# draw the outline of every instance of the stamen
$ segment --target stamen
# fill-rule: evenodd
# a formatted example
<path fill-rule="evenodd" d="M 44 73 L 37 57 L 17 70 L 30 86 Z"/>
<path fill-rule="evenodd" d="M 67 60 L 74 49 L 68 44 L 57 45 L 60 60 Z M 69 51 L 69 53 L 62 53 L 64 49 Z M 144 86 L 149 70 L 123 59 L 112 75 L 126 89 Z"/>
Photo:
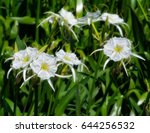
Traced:
<path fill-rule="evenodd" d="M 116 51 L 114 52 L 121 53 L 123 49 L 123 47 L 118 44 L 117 44 L 114 49 Z"/>
<path fill-rule="evenodd" d="M 46 63 L 42 63 L 41 65 L 41 69 L 45 71 L 49 71 L 49 65 Z"/>

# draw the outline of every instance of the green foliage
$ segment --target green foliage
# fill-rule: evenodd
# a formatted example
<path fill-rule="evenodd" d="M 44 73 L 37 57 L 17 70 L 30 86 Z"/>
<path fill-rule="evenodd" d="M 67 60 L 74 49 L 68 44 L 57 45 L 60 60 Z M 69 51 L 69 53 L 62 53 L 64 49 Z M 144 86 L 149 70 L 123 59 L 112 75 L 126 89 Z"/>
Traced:
<path fill-rule="evenodd" d="M 150 33 L 150 0 L 100 0 L 31 0 L 2 0 L 0 3 L 0 115 L 80 115 L 84 116 L 89 115 L 100 115 L 104 116 L 111 115 L 119 116 L 126 115 L 150 115 Z M 41 83 L 37 79 L 33 79 L 20 89 L 23 80 L 22 76 L 15 77 L 17 72 L 12 71 L 9 76 L 8 80 L 6 76 L 11 64 L 11 61 L 5 62 L 5 60 L 13 55 L 17 51 L 25 48 L 27 46 L 36 47 L 42 51 L 49 53 L 53 53 L 62 48 L 68 50 L 75 51 L 82 60 L 88 67 L 89 71 L 77 72 L 77 80 L 75 83 L 71 80 L 54 78 L 53 81 L 56 91 L 54 92 L 45 81 Z M 118 14 L 120 16 L 128 23 L 129 27 L 122 26 L 124 34 L 126 37 L 133 41 L 133 47 L 138 54 L 145 58 L 144 62 L 133 57 L 127 64 L 129 75 L 128 77 L 119 63 L 110 62 L 105 70 L 103 70 L 103 65 L 106 59 L 105 55 L 101 52 L 98 52 L 90 56 L 91 52 L 100 47 L 109 38 L 115 36 L 119 36 L 117 29 L 113 26 L 108 26 L 107 22 L 97 22 L 90 26 L 86 26 L 81 30 L 77 28 L 74 29 L 79 39 L 79 43 L 64 27 L 60 28 L 56 22 L 51 24 L 45 23 L 41 26 L 38 26 L 41 21 L 47 17 L 45 13 L 47 11 L 52 11 L 57 13 L 63 7 L 64 7 L 78 17 L 85 15 L 87 11 L 92 12 L 98 9 L 102 12 L 106 12 Z M 77 8 L 83 1 L 83 8 L 78 12 L 76 12 Z M 61 72 L 66 71 L 66 67 L 62 67 Z M 34 86 L 32 82 L 36 82 Z"/>

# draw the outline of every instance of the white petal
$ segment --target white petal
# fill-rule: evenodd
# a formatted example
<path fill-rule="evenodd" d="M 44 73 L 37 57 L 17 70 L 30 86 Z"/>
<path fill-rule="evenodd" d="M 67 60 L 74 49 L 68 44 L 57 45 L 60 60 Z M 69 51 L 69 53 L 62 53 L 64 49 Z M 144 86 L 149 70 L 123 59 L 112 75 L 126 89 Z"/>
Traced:
<path fill-rule="evenodd" d="M 105 62 L 103 68 L 104 71 L 106 67 L 106 66 L 110 60 L 110 58 L 108 58 Z"/>
<path fill-rule="evenodd" d="M 58 63 L 57 66 L 58 67 L 64 63 Z"/>
<path fill-rule="evenodd" d="M 74 69 L 70 64 L 69 66 L 71 69 L 73 77 L 73 81 L 76 82 L 76 74 Z"/>
<path fill-rule="evenodd" d="M 47 80 L 50 86 L 53 90 L 54 92 L 55 90 L 52 83 L 50 79 Z"/>
<path fill-rule="evenodd" d="M 50 11 L 46 12 L 46 14 L 51 14 L 57 17 L 60 17 L 60 15 Z"/>
<path fill-rule="evenodd" d="M 73 34 L 76 40 L 79 41 L 77 35 L 75 33 L 72 29 L 73 28 L 69 28 L 69 29 Z"/>
<path fill-rule="evenodd" d="M 22 69 L 21 71 L 17 73 L 16 78 L 24 71 Z"/>
<path fill-rule="evenodd" d="M 46 71 L 42 71 L 42 70 L 38 73 L 38 78 L 39 76 L 42 80 L 49 79 L 51 76 L 51 74 Z"/>
<path fill-rule="evenodd" d="M 26 71 L 28 70 L 24 69 L 23 72 L 23 79 L 25 82 L 26 78 Z"/>
<path fill-rule="evenodd" d="M 27 82 L 28 81 L 33 77 L 37 75 L 35 74 L 31 76 L 24 81 L 20 87 L 21 89 Z"/>
<path fill-rule="evenodd" d="M 123 33 L 121 27 L 120 29 L 120 25 L 119 27 L 116 23 L 115 25 L 119 31 L 120 34 L 123 38 Z"/>
<path fill-rule="evenodd" d="M 62 75 L 54 74 L 58 77 L 63 78 L 69 78 L 73 75 Z"/>
<path fill-rule="evenodd" d="M 11 67 L 7 73 L 7 80 L 9 77 L 10 72 L 14 69 L 12 68 Z"/>
<path fill-rule="evenodd" d="M 82 12 L 83 8 L 83 1 L 81 0 L 77 0 L 76 11 L 77 14 Z"/>
<path fill-rule="evenodd" d="M 121 61 L 122 64 L 127 75 L 128 76 L 127 70 L 125 65 L 123 61 Z"/>
<path fill-rule="evenodd" d="M 132 56 L 136 57 L 145 61 L 146 60 L 142 57 L 134 53 L 131 53 Z"/>
<path fill-rule="evenodd" d="M 83 63 L 80 64 L 83 65 L 87 70 L 88 71 L 89 71 L 88 67 Z"/>
<path fill-rule="evenodd" d="M 50 18 L 51 20 L 52 16 L 51 16 L 47 18 L 42 21 L 37 27 L 37 28 L 43 24 L 44 23 L 49 21 Z"/>
<path fill-rule="evenodd" d="M 114 52 L 110 57 L 110 59 L 116 62 L 121 60 L 123 57 L 121 56 L 122 55 L 116 52 Z"/>
<path fill-rule="evenodd" d="M 13 60 L 14 58 L 15 57 L 11 57 L 7 59 L 6 59 L 4 63 L 10 60 Z"/>
<path fill-rule="evenodd" d="M 96 49 L 98 50 L 94 50 L 90 55 L 90 56 L 96 52 L 104 50 L 102 49 Z"/>

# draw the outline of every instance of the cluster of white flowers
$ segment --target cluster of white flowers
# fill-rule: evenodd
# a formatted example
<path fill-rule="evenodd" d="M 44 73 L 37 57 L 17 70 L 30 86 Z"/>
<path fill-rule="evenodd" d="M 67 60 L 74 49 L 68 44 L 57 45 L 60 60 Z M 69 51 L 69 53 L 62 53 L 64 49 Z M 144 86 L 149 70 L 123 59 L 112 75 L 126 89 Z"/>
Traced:
<path fill-rule="evenodd" d="M 24 84 L 25 83 L 32 78 L 32 77 L 37 76 L 42 80 L 47 80 L 52 89 L 54 90 L 54 88 L 50 78 L 55 76 L 63 78 L 67 78 L 68 77 L 73 76 L 73 80 L 76 81 L 76 76 L 74 66 L 75 65 L 77 66 L 81 64 L 86 67 L 77 57 L 76 54 L 72 53 L 68 53 L 61 49 L 60 51 L 56 52 L 56 56 L 47 54 L 47 53 L 40 52 L 35 48 L 28 47 L 24 50 L 22 50 L 16 53 L 15 53 L 13 57 L 6 59 L 9 60 L 13 60 L 11 67 L 8 72 L 7 77 L 8 77 L 10 73 L 13 69 L 17 70 L 18 69 L 20 70 L 17 76 L 21 73 L 23 73 Z M 115 62 L 120 61 L 122 64 L 124 68 L 127 75 L 128 75 L 124 60 L 132 56 L 136 57 L 140 59 L 145 60 L 144 58 L 132 52 L 131 47 L 131 41 L 123 36 L 123 33 L 119 25 L 123 24 L 127 25 L 122 18 L 120 18 L 117 14 L 103 13 L 102 13 L 98 10 L 95 12 L 89 12 L 84 16 L 80 18 L 76 19 L 72 13 L 67 11 L 63 8 L 59 11 L 59 15 L 53 12 L 46 12 L 51 15 L 50 16 L 41 22 L 40 25 L 47 21 L 51 23 L 55 22 L 53 21 L 58 21 L 59 25 L 62 26 L 66 26 L 73 34 L 77 40 L 78 40 L 77 36 L 73 30 L 72 27 L 74 26 L 78 27 L 82 27 L 86 25 L 90 25 L 95 22 L 102 21 L 106 21 L 110 24 L 116 26 L 120 33 L 121 37 L 113 37 L 105 42 L 105 44 L 102 48 L 95 50 L 91 53 L 91 55 L 96 52 L 99 51 L 103 51 L 104 53 L 108 58 L 105 62 L 103 68 L 104 70 L 106 66 L 111 59 Z M 61 64 L 65 64 L 68 65 L 72 73 L 71 75 L 60 75 L 56 73 L 58 68 Z M 34 74 L 27 77 L 27 71 L 32 71 Z"/>
<path fill-rule="evenodd" d="M 88 13 L 84 16 L 80 18 L 75 18 L 75 17 L 72 13 L 68 11 L 63 8 L 62 8 L 57 15 L 56 13 L 50 11 L 45 13 L 50 14 L 50 16 L 43 20 L 39 25 L 41 25 L 46 22 L 53 23 L 55 19 L 57 22 L 58 20 L 59 25 L 62 26 L 66 26 L 73 34 L 77 41 L 78 39 L 78 38 L 74 31 L 73 31 L 72 27 L 75 26 L 79 28 L 83 27 L 81 26 L 90 25 L 92 23 L 100 21 L 108 21 L 108 23 L 113 25 L 116 26 L 119 31 L 120 35 L 123 36 L 123 34 L 122 30 L 119 25 L 122 24 L 123 24 L 127 25 L 122 18 L 121 18 L 116 14 L 104 13 L 100 14 L 102 13 L 98 10 L 95 12 L 86 12 Z"/>
<path fill-rule="evenodd" d="M 25 50 L 21 50 L 13 55 L 13 57 L 7 59 L 6 61 L 11 60 L 13 60 L 12 63 L 11 67 L 8 72 L 7 77 L 8 78 L 10 73 L 13 69 L 15 70 L 19 70 L 19 72 L 17 75 L 17 76 L 22 72 L 23 72 L 23 76 L 24 82 L 22 85 L 35 76 L 39 77 L 42 80 L 47 80 L 52 89 L 55 90 L 51 81 L 50 78 L 53 77 L 58 76 L 56 77 L 66 78 L 71 77 L 73 74 L 74 83 L 76 77 L 74 67 L 72 66 L 76 65 L 80 65 L 81 63 L 81 61 L 77 58 L 76 54 L 72 53 L 68 53 L 61 49 L 60 51 L 56 52 L 56 56 L 48 54 L 43 52 L 39 52 L 36 48 L 27 47 Z M 72 75 L 62 75 L 56 74 L 58 66 L 61 64 L 65 64 L 64 63 L 68 65 L 71 69 L 72 73 Z M 27 71 L 29 71 L 32 70 L 33 74 L 34 75 L 30 75 L 27 79 L 26 76 Z"/>

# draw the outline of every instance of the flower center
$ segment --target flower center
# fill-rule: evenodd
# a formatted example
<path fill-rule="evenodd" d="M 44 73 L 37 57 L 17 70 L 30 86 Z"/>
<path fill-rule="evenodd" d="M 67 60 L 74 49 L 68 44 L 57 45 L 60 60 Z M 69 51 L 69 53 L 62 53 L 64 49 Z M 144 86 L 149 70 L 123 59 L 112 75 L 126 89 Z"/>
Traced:
<path fill-rule="evenodd" d="M 30 60 L 30 56 L 26 55 L 28 56 L 26 56 L 21 60 L 25 63 L 26 63 Z"/>
<path fill-rule="evenodd" d="M 70 61 L 71 61 L 71 58 L 66 55 L 64 57 L 65 60 Z"/>
<path fill-rule="evenodd" d="M 41 69 L 45 71 L 48 71 L 49 69 L 49 65 L 46 63 L 42 63 L 41 65 Z"/>
<path fill-rule="evenodd" d="M 117 44 L 114 49 L 116 51 L 114 52 L 121 53 L 123 49 L 123 47 Z"/>

